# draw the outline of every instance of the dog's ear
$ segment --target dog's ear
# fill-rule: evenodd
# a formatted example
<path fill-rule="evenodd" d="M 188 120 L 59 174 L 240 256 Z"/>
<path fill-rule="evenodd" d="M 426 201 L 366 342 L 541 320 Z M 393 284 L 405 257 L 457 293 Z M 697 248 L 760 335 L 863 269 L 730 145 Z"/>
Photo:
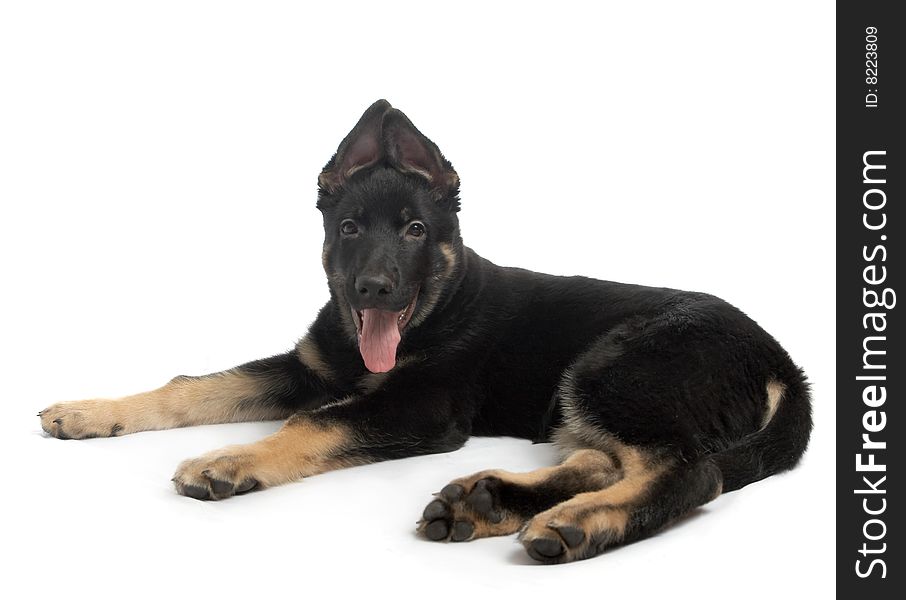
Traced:
<path fill-rule="evenodd" d="M 415 174 L 427 180 L 443 197 L 458 191 L 459 178 L 449 161 L 445 159 L 436 145 L 421 133 L 399 109 L 391 109 L 383 117 L 383 145 L 390 163 L 401 172 Z"/>
<path fill-rule="evenodd" d="M 318 179 L 318 183 L 322 190 L 331 193 L 340 188 L 351 175 L 360 170 L 374 165 L 384 157 L 381 136 L 381 125 L 383 116 L 392 108 L 388 101 L 381 99 L 372 104 L 364 113 L 356 125 L 340 144 L 336 153 L 325 167 Z"/>

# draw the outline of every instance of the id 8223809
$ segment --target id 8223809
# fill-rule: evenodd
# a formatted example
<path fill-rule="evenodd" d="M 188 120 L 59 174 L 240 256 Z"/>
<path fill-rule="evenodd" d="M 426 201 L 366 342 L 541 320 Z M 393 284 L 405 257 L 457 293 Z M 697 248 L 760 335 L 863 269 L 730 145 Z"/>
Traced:
<path fill-rule="evenodd" d="M 877 108 L 879 99 L 878 93 L 879 87 L 878 65 L 879 61 L 878 46 L 878 28 L 873 26 L 867 26 L 865 32 L 865 83 L 867 87 L 867 92 L 865 98 L 865 108 Z"/>

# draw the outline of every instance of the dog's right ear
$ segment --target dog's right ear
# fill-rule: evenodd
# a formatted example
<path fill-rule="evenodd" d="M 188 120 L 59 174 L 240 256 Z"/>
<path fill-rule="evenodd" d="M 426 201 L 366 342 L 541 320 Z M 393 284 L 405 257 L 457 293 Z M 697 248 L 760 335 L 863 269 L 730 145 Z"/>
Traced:
<path fill-rule="evenodd" d="M 378 163 L 384 156 L 381 134 L 382 117 L 392 108 L 387 100 L 381 99 L 372 104 L 364 113 L 356 125 L 340 144 L 336 153 L 327 164 L 317 180 L 322 192 L 331 193 L 336 192 L 353 173 Z"/>

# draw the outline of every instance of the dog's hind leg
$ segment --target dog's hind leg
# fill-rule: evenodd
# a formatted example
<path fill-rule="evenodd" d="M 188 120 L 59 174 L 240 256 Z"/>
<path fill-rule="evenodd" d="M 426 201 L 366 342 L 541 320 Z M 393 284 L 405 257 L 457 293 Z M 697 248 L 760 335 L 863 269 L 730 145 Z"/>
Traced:
<path fill-rule="evenodd" d="M 521 530 L 520 538 L 530 556 L 542 562 L 565 562 L 591 557 L 611 546 L 640 539 L 721 494 L 721 472 L 711 460 L 703 459 L 691 466 L 682 465 L 668 455 L 646 451 L 614 442 L 610 451 L 584 449 L 575 451 L 560 465 L 518 474 L 497 470 L 485 471 L 449 483 L 425 509 L 418 530 L 428 538 L 437 541 L 467 541 L 484 537 L 511 534 Z"/>
<path fill-rule="evenodd" d="M 297 410 L 311 406 L 326 397 L 323 380 L 317 371 L 303 362 L 304 356 L 298 351 L 252 362 L 226 371 L 198 377 L 178 376 L 159 389 L 117 399 L 87 400 L 54 404 L 39 413 L 43 430 L 54 437 L 68 439 L 117 436 L 140 431 L 166 429 L 193 425 L 287 418 Z"/>
<path fill-rule="evenodd" d="M 534 516 L 524 527 L 520 538 L 530 556 L 542 562 L 564 562 L 592 557 L 611 547 L 647 538 L 722 493 L 793 467 L 805 449 L 811 425 L 807 386 L 803 376 L 778 345 L 731 307 L 715 305 L 715 300 L 702 297 L 700 306 L 694 304 L 647 321 L 628 323 L 597 340 L 566 372 L 555 396 L 562 419 L 552 438 L 563 449 L 595 448 L 612 453 L 621 465 L 621 479 L 606 488 L 577 495 Z"/>
<path fill-rule="evenodd" d="M 625 465 L 623 479 L 599 491 L 582 493 L 534 516 L 521 532 L 520 539 L 530 556 L 539 561 L 549 563 L 569 562 L 594 556 L 613 546 L 627 543 L 644 538 L 721 494 L 722 482 L 720 470 L 710 458 L 703 458 L 690 465 L 648 456 L 633 464 Z"/>
<path fill-rule="evenodd" d="M 533 516 L 579 494 L 603 489 L 621 478 L 622 468 L 617 458 L 600 450 L 584 449 L 573 453 L 559 465 L 540 469 L 526 473 L 514 473 L 502 470 L 488 470 L 455 480 L 444 487 L 425 509 L 417 529 L 431 540 L 465 541 L 485 537 L 515 533 Z"/>

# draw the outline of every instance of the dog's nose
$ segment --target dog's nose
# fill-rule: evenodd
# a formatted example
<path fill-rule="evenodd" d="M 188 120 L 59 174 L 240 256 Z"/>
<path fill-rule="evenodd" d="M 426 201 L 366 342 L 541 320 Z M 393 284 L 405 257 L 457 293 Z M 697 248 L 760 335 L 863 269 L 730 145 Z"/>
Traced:
<path fill-rule="evenodd" d="M 357 277 L 355 281 L 356 289 L 361 296 L 373 299 L 380 296 L 384 296 L 391 293 L 393 289 L 392 281 L 388 277 L 381 275 L 368 275 Z"/>

